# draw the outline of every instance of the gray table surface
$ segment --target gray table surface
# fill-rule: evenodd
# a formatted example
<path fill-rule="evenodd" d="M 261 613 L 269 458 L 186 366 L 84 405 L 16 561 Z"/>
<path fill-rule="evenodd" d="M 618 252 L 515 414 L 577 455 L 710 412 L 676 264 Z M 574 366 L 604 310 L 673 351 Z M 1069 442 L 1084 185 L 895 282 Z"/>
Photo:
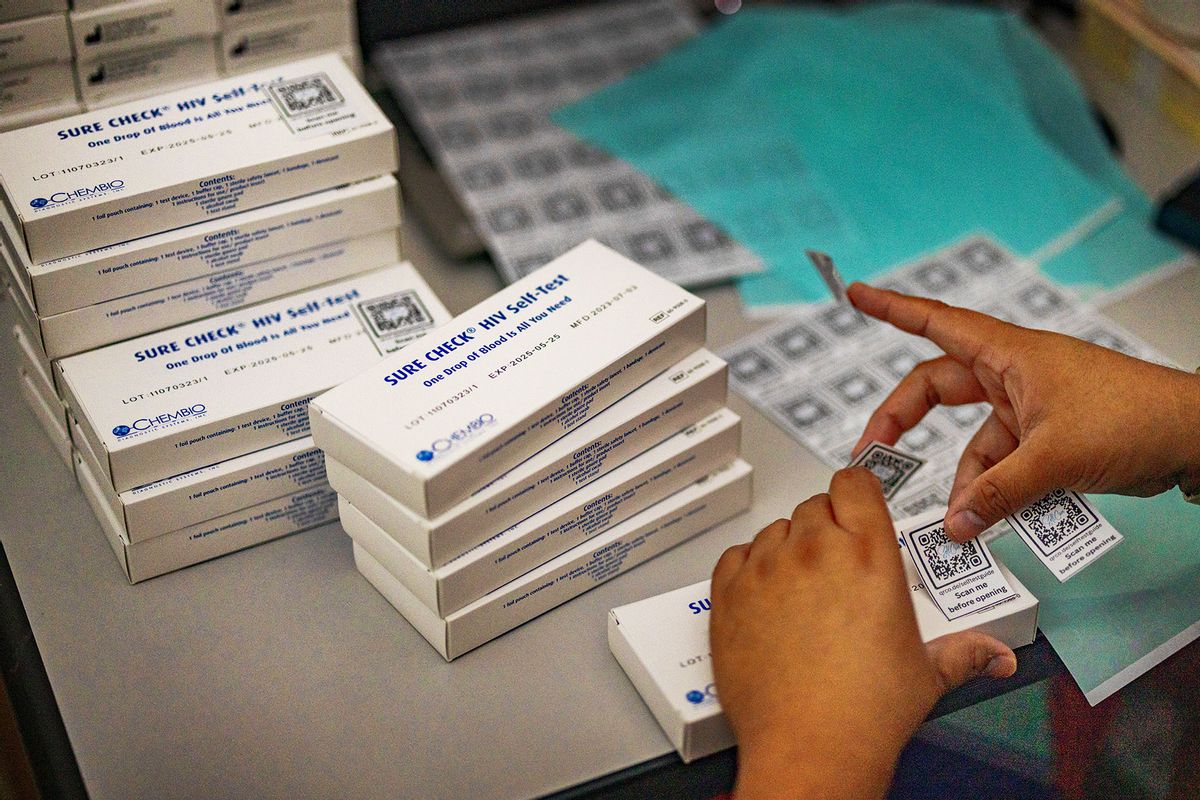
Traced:
<path fill-rule="evenodd" d="M 88 790 L 94 798 L 340 797 L 525 798 L 561 789 L 669 752 L 670 745 L 606 648 L 605 615 L 609 608 L 706 578 L 718 555 L 826 484 L 830 471 L 737 396 L 729 404 L 744 417 L 744 454 L 757 467 L 753 510 L 447 665 L 354 570 L 349 542 L 336 523 L 130 587 L 79 491 L 23 404 L 9 371 L 0 382 L 5 424 L 0 427 L 0 535 Z M 1194 268 L 1111 306 L 1110 314 L 1182 363 L 1200 363 L 1200 270 Z M 1149 116 L 1122 91 L 1088 75 L 1095 94 L 1126 135 L 1130 169 L 1146 188 L 1155 193 L 1199 159 L 1197 150 Z M 453 312 L 464 310 L 500 287 L 487 262 L 451 262 L 435 253 L 420 230 L 408 226 L 405 249 Z M 719 348 L 751 328 L 731 287 L 702 291 L 710 306 L 710 343 Z M 15 363 L 9 336 L 5 336 L 4 364 Z M 15 310 L 5 303 L 0 319 L 9 328 Z"/>

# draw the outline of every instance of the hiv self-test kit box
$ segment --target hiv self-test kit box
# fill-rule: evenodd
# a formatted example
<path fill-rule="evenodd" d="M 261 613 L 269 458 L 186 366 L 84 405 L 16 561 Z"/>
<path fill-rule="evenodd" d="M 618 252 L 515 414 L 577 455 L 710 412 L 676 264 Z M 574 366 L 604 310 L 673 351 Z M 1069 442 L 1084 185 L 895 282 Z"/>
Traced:
<path fill-rule="evenodd" d="M 607 473 L 652 446 L 723 407 L 727 396 L 727 363 L 705 349 L 688 356 L 458 504 L 431 520 L 420 516 L 353 471 L 330 458 L 327 466 L 331 485 L 384 530 L 427 568 L 439 567 L 476 546 L 499 530 L 504 530 Z"/>
<path fill-rule="evenodd" d="M 219 39 L 223 69 L 232 72 L 315 53 L 338 51 L 357 39 L 351 14 L 343 7 L 328 11 L 298 15 L 279 15 L 225 28 Z"/>
<path fill-rule="evenodd" d="M 18 356 L 16 376 L 21 385 L 22 394 L 56 444 L 68 447 L 72 444 L 70 433 L 70 417 L 63 403 L 47 380 L 39 367 L 22 352 Z"/>
<path fill-rule="evenodd" d="M 13 330 L 18 346 L 17 376 L 20 382 L 23 396 L 45 429 L 61 455 L 67 456 L 68 465 L 70 460 L 67 452 L 73 443 L 70 434 L 70 415 L 37 357 L 31 350 L 20 326 L 15 326 Z"/>
<path fill-rule="evenodd" d="M 185 527 L 229 514 L 281 496 L 326 485 L 323 453 L 313 444 L 311 437 L 304 437 L 236 458 L 119 493 L 104 484 L 99 494 L 111 509 L 127 542 L 136 543 Z M 102 474 L 99 462 L 83 435 L 77 430 L 71 440 L 94 476 Z"/>
<path fill-rule="evenodd" d="M 64 398 L 116 491 L 127 490 L 307 435 L 309 431 L 307 407 L 312 397 L 372 365 L 382 357 L 449 319 L 449 314 L 410 263 L 396 265 L 158 333 L 55 361 Z"/>
<path fill-rule="evenodd" d="M 41 349 L 36 317 L 31 309 L 19 283 L 10 280 L 6 285 L 6 293 L 9 300 L 17 311 L 16 322 L 21 334 L 21 341 L 29 345 L 28 351 L 33 359 L 39 366 L 51 371 L 53 384 L 57 386 L 49 359 Z"/>
<path fill-rule="evenodd" d="M 412 345 L 316 399 L 310 407 L 314 440 L 334 459 L 383 489 L 422 517 L 433 518 L 705 344 L 705 302 L 597 242 L 589 240 L 463 314 L 423 342 Z"/>
<path fill-rule="evenodd" d="M 343 14 L 355 13 L 350 2 L 329 2 L 329 0 L 229 0 L 217 4 L 221 27 L 226 30 L 235 29 L 245 23 L 278 16 L 293 17 L 305 16 L 322 11 L 327 11 L 334 7 L 341 8 Z"/>
<path fill-rule="evenodd" d="M 316 487 L 280 497 L 221 517 L 183 528 L 137 543 L 129 543 L 123 536 L 118 519 L 103 497 L 100 478 L 93 475 L 85 460 L 76 452 L 74 459 L 76 477 L 128 580 L 135 583 L 252 546 L 331 522 L 337 518 L 337 494 L 327 487 Z"/>
<path fill-rule="evenodd" d="M 40 392 L 47 398 L 53 398 L 61 405 L 52 377 L 53 373 L 48 363 L 32 344 L 23 326 L 15 325 L 12 329 L 13 336 L 17 344 L 21 367 L 33 377 Z"/>
<path fill-rule="evenodd" d="M 71 58 L 71 48 L 66 15 L 59 13 L 28 18 L 0 24 L 0 72 L 50 62 L 69 62 Z"/>
<path fill-rule="evenodd" d="M 219 28 L 215 3 L 192 0 L 129 0 L 93 9 L 73 10 L 70 14 L 73 45 L 77 60 L 84 61 L 114 52 L 132 50 L 177 40 L 215 36 Z"/>
<path fill-rule="evenodd" d="M 68 6 L 67 0 L 0 0 L 0 21 L 8 21 L 40 15 L 55 13 L 66 13 Z"/>
<path fill-rule="evenodd" d="M 751 467 L 740 459 L 605 532 L 581 544 L 444 618 L 433 612 L 364 549 L 354 544 L 354 560 L 361 574 L 449 661 L 747 509 L 751 498 Z M 340 503 L 343 522 L 358 512 L 344 502 Z M 359 522 L 370 525 L 364 517 Z"/>
<path fill-rule="evenodd" d="M 83 107 L 77 98 L 70 94 L 60 101 L 51 101 L 51 105 L 40 105 L 22 110 L 11 110 L 7 108 L 0 114 L 0 132 L 7 131 L 78 113 Z M 0 87 L 0 101 L 3 100 L 4 92 Z M 73 75 L 70 86 L 74 89 Z M 4 80 L 0 78 L 0 86 Z"/>
<path fill-rule="evenodd" d="M 15 217 L 32 263 L 44 262 L 395 171 L 397 160 L 394 128 L 340 58 L 332 55 L 291 63 L 183 89 L 0 135 L 0 172 L 10 213 Z"/>
<path fill-rule="evenodd" d="M 344 519 L 343 526 L 348 535 L 439 617 L 445 617 L 493 590 L 647 508 L 738 458 L 741 420 L 731 411 L 724 409 L 672 437 L 507 530 L 501 531 L 473 550 L 433 571 L 425 567 L 377 525 L 355 525 L 367 517 L 360 513 Z M 343 494 L 342 498 L 353 507 L 354 498 Z"/>
<path fill-rule="evenodd" d="M 70 61 L 21 67 L 0 73 L 0 106 L 7 126 L 17 127 L 23 119 L 31 122 L 49 110 L 78 105 L 74 72 Z M 32 162 L 38 159 L 26 158 Z"/>
<path fill-rule="evenodd" d="M 216 79 L 219 75 L 218 60 L 211 37 L 171 41 L 134 50 L 110 53 L 75 63 L 81 98 L 89 112 L 124 102 L 130 103 L 174 89 L 193 86 L 197 83 Z"/>
<path fill-rule="evenodd" d="M 713 680 L 708 630 L 711 605 L 709 581 L 705 581 L 611 610 L 608 622 L 609 647 L 685 763 L 735 744 L 723 715 Z M 1013 600 L 950 622 L 942 615 L 925 589 L 910 558 L 902 550 L 901 554 L 922 641 L 927 642 L 944 635 L 971 629 L 986 632 L 1014 648 L 1031 643 L 1036 636 L 1038 600 L 1001 564 L 997 565 L 1017 595 Z"/>
<path fill-rule="evenodd" d="M 18 378 L 20 391 L 24 400 L 33 413 L 50 440 L 55 451 L 70 467 L 71 461 L 71 443 L 68 432 L 64 426 L 62 417 L 40 392 L 32 377 L 21 371 Z"/>
<path fill-rule="evenodd" d="M 399 227 L 402 218 L 398 183 L 389 174 L 275 204 L 41 264 L 34 264 L 18 245 L 21 237 L 10 217 L 0 214 L 0 230 L 17 263 L 17 274 L 30 291 L 36 312 L 45 317 L 231 269 L 250 265 L 324 244 L 355 238 Z"/>
<path fill-rule="evenodd" d="M 301 290 L 318 284 L 398 262 L 401 256 L 400 232 L 394 227 L 349 240 L 337 241 L 245 266 L 38 319 L 42 347 L 52 360 L 206 317 L 214 314 Z"/>

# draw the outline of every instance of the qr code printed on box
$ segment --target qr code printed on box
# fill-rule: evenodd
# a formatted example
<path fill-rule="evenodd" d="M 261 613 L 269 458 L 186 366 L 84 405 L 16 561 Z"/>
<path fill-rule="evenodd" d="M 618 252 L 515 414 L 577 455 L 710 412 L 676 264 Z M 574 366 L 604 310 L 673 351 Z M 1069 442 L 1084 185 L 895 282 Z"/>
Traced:
<path fill-rule="evenodd" d="M 902 486 L 926 462 L 877 442 L 872 442 L 851 465 L 864 467 L 873 473 L 880 481 L 885 499 L 891 499 Z"/>
<path fill-rule="evenodd" d="M 961 544 L 949 539 L 944 530 L 944 521 L 939 521 L 912 533 L 910 539 L 916 552 L 925 566 L 934 588 L 939 589 L 959 580 L 984 571 L 992 567 L 991 561 L 975 539 Z"/>
<path fill-rule="evenodd" d="M 358 304 L 358 308 L 367 324 L 374 339 L 378 341 L 403 337 L 424 330 L 432 325 L 432 316 L 415 291 L 407 290 L 390 295 L 371 299 Z"/>
<path fill-rule="evenodd" d="M 316 73 L 305 77 L 282 81 L 272 84 L 268 88 L 277 106 L 289 117 L 300 116 L 338 106 L 344 103 L 344 99 L 330 78 L 323 73 Z"/>
<path fill-rule="evenodd" d="M 1046 555 L 1050 555 L 1099 523 L 1100 519 L 1083 498 L 1073 491 L 1058 489 L 1022 509 L 1010 518 L 1010 522 Z"/>

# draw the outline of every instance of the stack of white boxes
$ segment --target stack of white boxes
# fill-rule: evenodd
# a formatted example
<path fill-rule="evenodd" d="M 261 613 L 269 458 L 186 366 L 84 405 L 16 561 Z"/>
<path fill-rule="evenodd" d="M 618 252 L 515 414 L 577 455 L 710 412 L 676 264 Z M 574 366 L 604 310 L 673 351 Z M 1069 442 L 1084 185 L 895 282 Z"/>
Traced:
<path fill-rule="evenodd" d="M 216 9 L 211 0 L 129 0 L 114 3 L 103 0 L 73 0 L 70 20 L 78 83 L 82 100 L 88 109 L 217 78 L 219 74 L 213 42 L 218 30 Z"/>
<path fill-rule="evenodd" d="M 340 59 L 330 55 L 0 135 L 0 169 L 6 205 L 2 223 L 11 297 L 20 312 L 21 389 L 56 444 L 77 470 L 131 580 L 135 581 L 330 519 L 335 512 L 321 461 L 307 436 L 306 401 L 448 317 L 412 266 L 401 265 L 394 129 Z"/>
<path fill-rule="evenodd" d="M 356 74 L 361 74 L 353 0 L 71 0 L 63 0 L 18 0 L 0 5 L 0 130 L 8 130 L 162 92 L 166 90 L 325 53 L 339 54 Z"/>
<path fill-rule="evenodd" d="M 339 494 L 342 525 L 353 540 L 357 568 L 448 661 L 749 507 L 751 467 L 739 458 L 741 420 L 725 406 L 727 365 L 705 347 L 705 307 L 701 300 L 597 243 L 587 242 L 311 403 L 313 439 L 325 453 L 330 483 Z"/>
<path fill-rule="evenodd" d="M 225 74 L 235 74 L 316 53 L 336 52 L 360 75 L 361 65 L 357 45 L 357 29 L 354 0 L 216 0 L 220 26 L 217 51 L 220 67 Z"/>
<path fill-rule="evenodd" d="M 29 125 L 78 112 L 80 108 L 75 82 L 67 14 L 67 0 L 16 0 L 0 4 L 0 130 Z"/>

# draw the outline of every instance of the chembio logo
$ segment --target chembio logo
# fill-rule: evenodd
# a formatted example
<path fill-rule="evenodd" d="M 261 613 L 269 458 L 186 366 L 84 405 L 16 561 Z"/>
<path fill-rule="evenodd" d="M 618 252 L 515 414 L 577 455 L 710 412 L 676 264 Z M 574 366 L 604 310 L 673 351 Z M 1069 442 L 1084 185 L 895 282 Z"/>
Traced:
<path fill-rule="evenodd" d="M 490 413 L 485 413 L 469 421 L 463 426 L 449 433 L 445 437 L 434 440 L 428 448 L 417 452 L 416 457 L 418 461 L 431 461 L 436 457 L 475 436 L 495 422 L 495 417 Z"/>
<path fill-rule="evenodd" d="M 30 206 L 35 209 L 40 209 L 48 206 L 72 202 L 78 200 L 87 199 L 121 191 L 126 187 L 123 179 L 116 179 L 109 182 L 102 182 L 90 187 L 79 187 L 71 190 L 56 192 L 47 197 L 38 197 L 30 201 Z"/>
<path fill-rule="evenodd" d="M 135 420 L 129 424 L 121 424 L 114 427 L 111 432 L 118 437 L 125 437 L 154 430 L 158 428 L 178 423 L 193 418 L 204 416 L 207 410 L 205 404 L 198 404 L 162 414 L 151 417 L 145 417 Z"/>

